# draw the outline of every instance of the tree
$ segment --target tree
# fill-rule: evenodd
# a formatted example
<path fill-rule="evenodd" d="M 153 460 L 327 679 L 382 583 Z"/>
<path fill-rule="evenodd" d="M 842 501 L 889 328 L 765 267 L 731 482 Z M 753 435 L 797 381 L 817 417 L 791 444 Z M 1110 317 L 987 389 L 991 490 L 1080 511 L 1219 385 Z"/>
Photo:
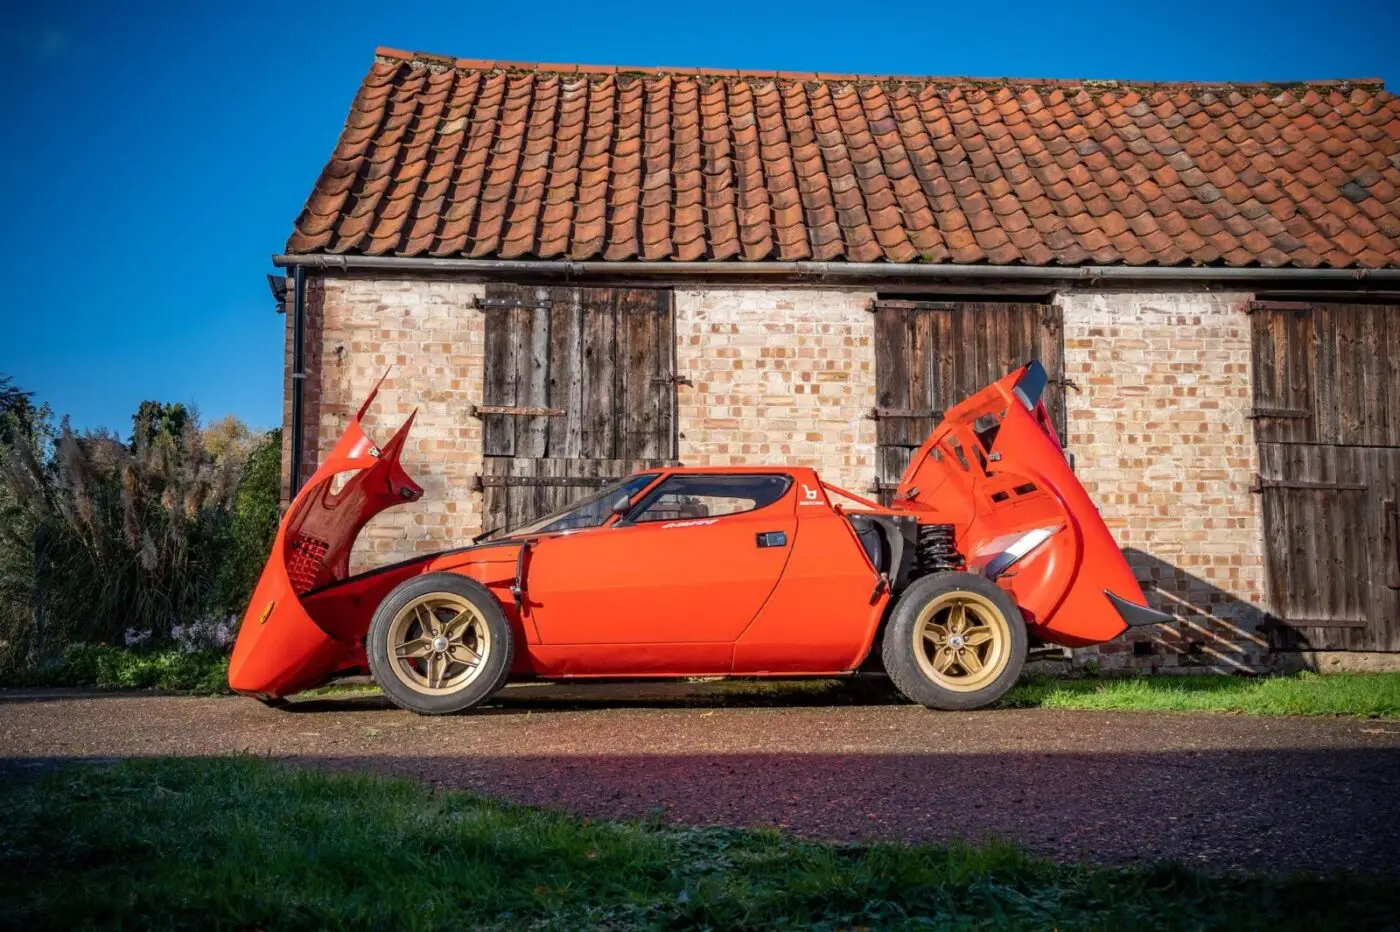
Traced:
<path fill-rule="evenodd" d="M 18 436 L 29 437 L 33 435 L 38 412 L 31 400 L 33 393 L 24 391 L 15 386 L 11 377 L 0 374 L 0 444 L 10 445 Z"/>
<path fill-rule="evenodd" d="M 133 417 L 133 431 L 131 439 L 131 446 L 133 450 L 152 443 L 159 437 L 167 437 L 175 441 L 179 441 L 193 421 L 192 413 L 181 403 L 169 403 L 153 401 L 143 401 Z"/>

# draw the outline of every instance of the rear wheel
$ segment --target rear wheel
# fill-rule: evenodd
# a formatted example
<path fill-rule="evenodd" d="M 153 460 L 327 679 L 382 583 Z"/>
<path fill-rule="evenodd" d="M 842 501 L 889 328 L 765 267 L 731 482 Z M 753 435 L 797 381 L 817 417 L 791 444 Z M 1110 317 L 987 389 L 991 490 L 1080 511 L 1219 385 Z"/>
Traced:
<path fill-rule="evenodd" d="M 382 601 L 371 623 L 367 641 L 367 653 L 372 674 L 388 698 L 398 706 L 420 714 L 433 715 L 461 712 L 486 700 L 505 684 L 514 650 L 510 627 L 498 602 L 485 587 L 472 580 L 448 572 L 419 576 L 400 585 Z"/>
<path fill-rule="evenodd" d="M 893 684 L 908 698 L 929 708 L 945 710 L 967 710 L 986 706 L 1002 696 L 1015 683 L 1024 664 L 1028 641 L 1022 616 L 1007 592 L 983 577 L 966 573 L 941 573 L 916 580 L 899 598 L 884 637 L 881 656 Z"/>

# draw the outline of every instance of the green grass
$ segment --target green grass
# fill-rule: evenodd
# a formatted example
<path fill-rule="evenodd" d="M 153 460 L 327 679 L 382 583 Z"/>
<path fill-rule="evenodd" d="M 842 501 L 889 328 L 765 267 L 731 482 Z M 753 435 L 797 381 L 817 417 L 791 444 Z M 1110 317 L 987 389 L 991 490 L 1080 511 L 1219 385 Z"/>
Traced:
<path fill-rule="evenodd" d="M 213 652 L 188 653 L 176 648 L 142 650 L 115 646 L 82 644 L 70 646 L 52 662 L 41 666 L 24 668 L 7 681 L 0 681 L 0 687 L 92 687 L 102 689 L 147 689 L 208 695 L 228 693 L 227 678 L 228 656 Z"/>
<path fill-rule="evenodd" d="M 1110 711 L 1219 712 L 1258 715 L 1304 715 L 1400 718 L 1400 673 L 1328 674 L 1303 673 L 1289 676 L 1260 677 L 1210 676 L 1164 676 L 1070 680 L 1034 679 L 1018 685 L 999 702 L 1003 708 L 1041 708 Z"/>
<path fill-rule="evenodd" d="M 497 803 L 404 781 L 297 770 L 250 758 L 207 760 L 148 760 L 109 766 L 74 766 L 36 780 L 0 782 L 0 927 L 30 930 L 76 928 L 318 929 L 323 928 L 890 928 L 1007 929 L 1238 928 L 1309 929 L 1375 927 L 1393 919 L 1400 880 L 1337 875 L 1328 878 L 1204 875 L 1170 864 L 1126 869 L 1057 865 L 1004 846 L 841 845 L 802 841 L 771 831 L 675 828 L 652 824 L 599 822 Z"/>

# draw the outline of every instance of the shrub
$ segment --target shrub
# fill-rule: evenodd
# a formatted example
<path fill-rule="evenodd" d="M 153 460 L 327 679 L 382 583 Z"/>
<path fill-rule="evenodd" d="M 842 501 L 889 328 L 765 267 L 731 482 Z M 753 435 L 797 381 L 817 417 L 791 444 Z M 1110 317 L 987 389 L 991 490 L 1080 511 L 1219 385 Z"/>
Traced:
<path fill-rule="evenodd" d="M 0 412 L 0 559 L 0 679 L 13 679 L 19 667 L 42 660 L 36 656 L 35 610 L 43 608 L 45 651 L 52 659 L 74 644 L 141 642 L 156 647 L 179 638 L 191 650 L 216 650 L 228 646 L 230 617 L 241 614 L 276 531 L 280 473 L 280 430 L 258 435 L 231 417 L 201 430 L 197 414 L 181 405 L 144 402 L 134 417 L 131 438 L 125 442 L 109 431 L 75 432 L 64 419 L 55 429 L 50 411 L 25 407 L 25 418 Z"/>
<path fill-rule="evenodd" d="M 227 656 L 224 652 L 206 651 L 189 652 L 178 648 L 144 651 L 96 644 L 73 644 L 61 651 L 47 664 L 26 670 L 13 681 L 13 685 L 40 686 L 93 687 L 105 689 L 153 689 L 208 694 L 227 693 Z"/>

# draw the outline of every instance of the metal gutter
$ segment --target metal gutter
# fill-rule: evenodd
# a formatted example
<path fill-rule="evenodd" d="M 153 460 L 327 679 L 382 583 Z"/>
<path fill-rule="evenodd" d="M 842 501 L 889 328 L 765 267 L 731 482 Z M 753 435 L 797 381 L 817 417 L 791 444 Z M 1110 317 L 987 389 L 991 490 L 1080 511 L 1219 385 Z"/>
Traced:
<path fill-rule="evenodd" d="M 301 486 L 303 429 L 303 395 L 306 376 L 304 368 L 305 318 L 305 265 L 292 265 L 293 287 L 293 324 L 291 381 L 290 492 L 289 499 L 294 498 Z"/>
<path fill-rule="evenodd" d="M 1332 269 L 1229 267 L 1095 266 L 1069 267 L 965 264 L 780 261 L 741 262 L 520 260 L 339 255 L 320 254 L 282 255 L 272 257 L 275 266 L 300 270 L 430 272 L 495 277 L 545 277 L 569 282 L 600 279 L 649 279 L 688 278 L 703 280 L 833 283 L 876 280 L 916 282 L 969 283 L 994 281 L 1074 284 L 1190 282 L 1270 286 L 1393 284 L 1400 287 L 1400 268 Z"/>

